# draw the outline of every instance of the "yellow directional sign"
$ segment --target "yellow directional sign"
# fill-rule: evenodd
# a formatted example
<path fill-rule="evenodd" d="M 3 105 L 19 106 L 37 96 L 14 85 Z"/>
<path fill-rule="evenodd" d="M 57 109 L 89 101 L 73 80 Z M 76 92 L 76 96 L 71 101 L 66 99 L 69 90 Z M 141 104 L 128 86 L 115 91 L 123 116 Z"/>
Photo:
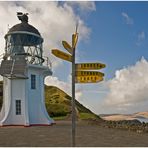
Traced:
<path fill-rule="evenodd" d="M 106 67 L 106 65 L 101 63 L 78 63 L 80 64 L 76 64 L 76 70 L 90 70 L 101 69 Z"/>
<path fill-rule="evenodd" d="M 72 35 L 72 47 L 75 48 L 78 40 L 78 33 L 76 33 Z"/>
<path fill-rule="evenodd" d="M 52 54 L 56 55 L 55 56 L 64 60 L 72 62 L 72 56 L 64 52 L 57 49 L 52 49 Z"/>
<path fill-rule="evenodd" d="M 103 77 L 104 75 L 105 74 L 97 71 L 76 71 L 76 76 L 98 76 Z"/>
<path fill-rule="evenodd" d="M 103 81 L 103 77 L 99 76 L 76 76 L 75 81 L 75 83 L 97 83 L 101 81 Z"/>
<path fill-rule="evenodd" d="M 67 51 L 72 54 L 73 53 L 73 49 L 72 49 L 71 45 L 69 45 L 66 41 L 62 41 L 62 44 Z"/>

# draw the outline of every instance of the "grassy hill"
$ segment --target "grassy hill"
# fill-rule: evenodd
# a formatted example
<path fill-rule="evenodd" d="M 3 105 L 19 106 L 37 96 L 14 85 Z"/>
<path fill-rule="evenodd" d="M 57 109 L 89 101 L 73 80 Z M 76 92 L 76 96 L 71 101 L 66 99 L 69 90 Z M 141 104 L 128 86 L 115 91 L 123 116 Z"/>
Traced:
<path fill-rule="evenodd" d="M 62 116 L 66 118 L 68 118 L 71 114 L 71 97 L 65 93 L 65 92 L 58 88 L 53 86 L 45 86 L 45 101 L 47 110 L 50 116 L 54 117 L 58 117 Z M 94 119 L 98 118 L 100 117 L 96 115 L 88 109 L 81 104 L 76 100 L 76 109 L 77 117 L 81 119 L 87 119 L 89 118 Z"/>
<path fill-rule="evenodd" d="M 71 114 L 71 97 L 65 93 L 65 92 L 58 88 L 53 86 L 46 86 L 45 84 L 45 102 L 47 110 L 50 116 L 56 119 L 66 119 L 70 118 Z M 92 112 L 77 101 L 76 102 L 76 109 L 77 117 L 80 119 L 100 119 L 99 116 L 98 116 L 93 113 Z M 1 110 L 3 99 L 3 83 L 4 82 L 0 81 L 0 108 Z"/>

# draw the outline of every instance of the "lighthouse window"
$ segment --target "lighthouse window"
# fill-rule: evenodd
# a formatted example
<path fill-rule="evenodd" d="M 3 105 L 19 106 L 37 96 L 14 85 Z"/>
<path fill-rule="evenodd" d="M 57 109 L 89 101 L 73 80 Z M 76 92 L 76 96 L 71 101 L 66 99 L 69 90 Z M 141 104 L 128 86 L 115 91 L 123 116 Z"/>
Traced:
<path fill-rule="evenodd" d="M 32 73 L 31 78 L 31 89 L 36 89 L 36 75 L 33 75 Z"/>
<path fill-rule="evenodd" d="M 16 100 L 16 115 L 21 115 L 21 100 Z"/>

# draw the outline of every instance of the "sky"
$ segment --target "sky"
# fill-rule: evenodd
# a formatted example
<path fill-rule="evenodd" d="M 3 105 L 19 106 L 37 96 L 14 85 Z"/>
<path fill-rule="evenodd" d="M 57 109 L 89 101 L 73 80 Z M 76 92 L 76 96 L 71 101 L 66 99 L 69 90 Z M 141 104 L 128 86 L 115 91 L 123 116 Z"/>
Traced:
<path fill-rule="evenodd" d="M 38 29 L 44 39 L 44 55 L 51 59 L 53 75 L 46 78 L 44 82 L 48 85 L 53 85 L 60 88 L 70 95 L 71 95 L 71 63 L 67 61 L 64 61 L 55 57 L 51 53 L 51 49 L 56 48 L 66 52 L 66 51 L 62 46 L 62 40 L 65 40 L 71 44 L 71 36 L 74 32 L 76 22 L 79 22 L 79 26 L 78 30 L 79 34 L 79 39 L 76 51 L 76 63 L 87 62 L 85 63 L 94 62 L 98 62 L 106 64 L 106 68 L 99 70 L 105 74 L 104 82 L 89 84 L 76 84 L 76 99 L 85 106 L 87 107 L 97 114 L 114 113 L 133 113 L 141 111 L 147 111 L 148 101 L 148 78 L 147 74 L 148 70 L 148 22 L 147 18 L 148 10 L 148 1 L 141 2 L 135 1 L 130 2 L 126 1 L 122 2 L 118 1 L 94 1 L 82 1 L 84 2 L 76 1 L 66 1 L 56 2 L 46 1 L 41 2 L 37 1 L 35 2 L 27 1 L 28 2 L 19 1 L 15 2 L 0 2 L 0 11 L 1 9 L 0 17 L 1 21 L 0 26 L 0 46 L 1 48 L 0 53 L 4 53 L 5 43 L 4 36 L 7 32 L 9 28 L 18 23 L 20 23 L 16 16 L 16 12 L 21 11 L 25 13 L 29 13 L 29 23 Z"/>

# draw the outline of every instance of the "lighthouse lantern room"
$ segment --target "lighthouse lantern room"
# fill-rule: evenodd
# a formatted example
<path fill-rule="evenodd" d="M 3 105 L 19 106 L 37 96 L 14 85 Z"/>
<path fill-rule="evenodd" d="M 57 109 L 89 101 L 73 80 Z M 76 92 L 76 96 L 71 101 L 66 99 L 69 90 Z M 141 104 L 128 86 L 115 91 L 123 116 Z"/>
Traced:
<path fill-rule="evenodd" d="M 43 39 L 37 29 L 28 23 L 28 14 L 24 14 L 18 11 L 17 16 L 21 23 L 16 25 L 9 29 L 8 33 L 5 36 L 6 43 L 5 48 L 5 52 L 0 67 L 0 73 L 3 77 L 3 104 L 0 115 L 0 126 L 9 125 L 22 125 L 26 126 L 33 125 L 49 125 L 54 122 L 49 116 L 46 110 L 44 98 L 44 80 L 46 76 L 52 75 L 51 67 L 47 64 L 48 65 L 42 64 L 46 62 L 43 56 L 43 49 L 42 45 L 43 43 Z"/>

